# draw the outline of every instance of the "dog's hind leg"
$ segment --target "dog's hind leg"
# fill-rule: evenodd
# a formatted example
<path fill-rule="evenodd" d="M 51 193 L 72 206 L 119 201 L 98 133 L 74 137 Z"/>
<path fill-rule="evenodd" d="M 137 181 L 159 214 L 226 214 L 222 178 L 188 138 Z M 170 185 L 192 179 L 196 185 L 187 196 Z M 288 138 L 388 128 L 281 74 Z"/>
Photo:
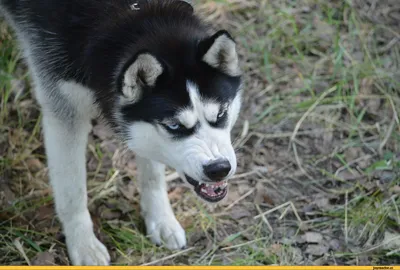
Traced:
<path fill-rule="evenodd" d="M 91 117 L 78 109 L 77 102 L 73 102 L 70 97 L 63 95 L 61 90 L 57 92 L 58 98 L 53 100 L 59 103 L 43 102 L 43 98 L 40 98 L 43 109 L 43 125 L 46 151 L 48 160 L 49 174 L 53 190 L 57 214 L 62 224 L 71 261 L 75 265 L 109 265 L 110 258 L 106 248 L 96 237 L 93 230 L 93 226 L 87 206 L 86 175 L 86 170 L 85 155 L 87 143 L 87 137 L 91 127 L 90 124 Z M 73 89 L 68 89 L 69 93 L 73 93 Z M 51 109 L 51 105 L 58 110 Z"/>
<path fill-rule="evenodd" d="M 141 195 L 141 203 L 142 215 L 144 216 L 147 232 L 153 243 L 158 245 L 165 244 L 166 247 L 170 249 L 183 249 L 186 245 L 186 237 L 183 229 L 175 217 L 168 198 L 167 189 L 165 179 L 165 166 L 157 162 L 141 157 L 137 157 L 138 178 Z"/>

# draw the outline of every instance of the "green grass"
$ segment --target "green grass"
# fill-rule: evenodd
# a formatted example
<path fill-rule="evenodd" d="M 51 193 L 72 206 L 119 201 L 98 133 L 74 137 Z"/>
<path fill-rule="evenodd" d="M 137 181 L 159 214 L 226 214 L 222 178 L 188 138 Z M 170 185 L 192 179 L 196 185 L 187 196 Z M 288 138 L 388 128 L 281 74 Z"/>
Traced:
<path fill-rule="evenodd" d="M 177 253 L 152 245 L 146 237 L 138 205 L 138 191 L 130 186 L 129 181 L 135 182 L 134 170 L 128 163 L 132 157 L 124 152 L 110 153 L 105 145 L 111 141 L 92 135 L 88 149 L 88 187 L 96 231 L 111 253 L 114 264 L 235 265 L 307 265 L 316 264 L 361 265 L 400 264 L 399 250 L 400 196 L 400 127 L 399 123 L 400 97 L 400 43 L 392 43 L 399 35 L 397 29 L 380 15 L 386 1 L 380 2 L 374 11 L 381 21 L 373 23 L 364 16 L 362 1 L 355 1 L 353 6 L 347 1 L 302 0 L 298 1 L 232 0 L 209 1 L 199 0 L 196 6 L 202 15 L 232 32 L 236 38 L 244 72 L 245 94 L 243 109 L 235 131 L 240 177 L 231 181 L 230 196 L 225 204 L 212 208 L 200 202 L 187 190 L 179 191 L 180 181 L 171 181 L 171 194 L 178 193 L 172 202 L 176 216 L 186 229 L 189 246 L 187 250 Z M 31 94 L 29 78 L 9 31 L 3 23 L 0 28 L 0 85 L 1 93 L 0 128 L 0 264 L 27 264 L 42 252 L 50 252 L 58 264 L 69 264 L 58 221 L 52 214 L 52 199 L 48 182 L 40 123 L 40 111 Z M 303 240 L 306 232 L 319 233 L 323 238 L 315 243 Z M 319 255 L 312 251 L 315 246 L 328 251 Z M 17 82 L 28 87 L 18 92 Z M 253 217 L 270 210 L 262 219 Z"/>

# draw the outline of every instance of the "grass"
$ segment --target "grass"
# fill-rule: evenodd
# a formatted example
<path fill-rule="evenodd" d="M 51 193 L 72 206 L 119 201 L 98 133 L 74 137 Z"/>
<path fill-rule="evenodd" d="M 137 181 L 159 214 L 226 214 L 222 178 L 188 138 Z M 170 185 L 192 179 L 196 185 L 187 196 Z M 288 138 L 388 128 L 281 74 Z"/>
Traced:
<path fill-rule="evenodd" d="M 238 175 L 231 181 L 229 199 L 214 209 L 202 204 L 176 180 L 169 181 L 169 196 L 178 219 L 186 229 L 189 249 L 176 253 L 152 245 L 144 235 L 144 226 L 140 215 L 135 178 L 134 156 L 105 134 L 97 122 L 90 137 L 88 151 L 88 178 L 89 200 L 97 234 L 110 250 L 114 264 L 233 265 L 323 265 L 360 265 L 399 264 L 400 182 L 400 126 L 399 121 L 400 99 L 400 35 L 395 19 L 383 11 L 394 1 L 380 1 L 372 10 L 369 1 L 277 0 L 224 0 L 216 1 L 198 0 L 196 4 L 198 12 L 219 26 L 229 29 L 236 38 L 245 75 L 246 90 L 243 109 L 234 133 L 239 165 Z M 0 25 L 0 81 L 1 97 L 0 120 L 0 264 L 14 265 L 43 263 L 43 253 L 50 254 L 52 264 L 69 264 L 59 224 L 54 215 L 41 134 L 39 109 L 31 94 L 29 76 L 16 47 L 16 43 L 5 24 Z"/>

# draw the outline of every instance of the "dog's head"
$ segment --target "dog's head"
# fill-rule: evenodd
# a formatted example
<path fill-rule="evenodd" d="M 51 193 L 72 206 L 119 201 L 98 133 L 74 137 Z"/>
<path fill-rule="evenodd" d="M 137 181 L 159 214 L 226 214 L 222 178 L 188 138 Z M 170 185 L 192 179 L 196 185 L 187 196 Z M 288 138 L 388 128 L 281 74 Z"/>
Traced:
<path fill-rule="evenodd" d="M 240 89 L 241 85 L 240 71 L 235 43 L 227 31 L 220 31 L 212 36 L 198 41 L 168 45 L 163 52 L 143 51 L 136 54 L 123 68 L 119 80 L 119 87 L 121 93 L 119 121 L 124 128 L 124 134 L 129 148 L 141 156 L 163 163 L 176 169 L 180 176 L 193 186 L 196 193 L 206 201 L 215 202 L 222 200 L 227 195 L 227 180 L 236 172 L 237 162 L 231 139 L 231 130 L 238 117 L 241 101 Z"/>

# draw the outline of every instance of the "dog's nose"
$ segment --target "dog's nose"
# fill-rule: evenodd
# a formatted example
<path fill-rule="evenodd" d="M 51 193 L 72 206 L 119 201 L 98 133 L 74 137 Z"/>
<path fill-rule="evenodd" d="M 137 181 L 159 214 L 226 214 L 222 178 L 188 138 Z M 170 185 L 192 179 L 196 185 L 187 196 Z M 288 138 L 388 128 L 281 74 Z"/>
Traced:
<path fill-rule="evenodd" d="M 219 159 L 217 160 L 212 162 L 208 164 L 203 166 L 204 174 L 208 177 L 213 181 L 220 181 L 224 179 L 229 173 L 231 169 L 231 165 L 228 160 L 224 159 Z"/>

